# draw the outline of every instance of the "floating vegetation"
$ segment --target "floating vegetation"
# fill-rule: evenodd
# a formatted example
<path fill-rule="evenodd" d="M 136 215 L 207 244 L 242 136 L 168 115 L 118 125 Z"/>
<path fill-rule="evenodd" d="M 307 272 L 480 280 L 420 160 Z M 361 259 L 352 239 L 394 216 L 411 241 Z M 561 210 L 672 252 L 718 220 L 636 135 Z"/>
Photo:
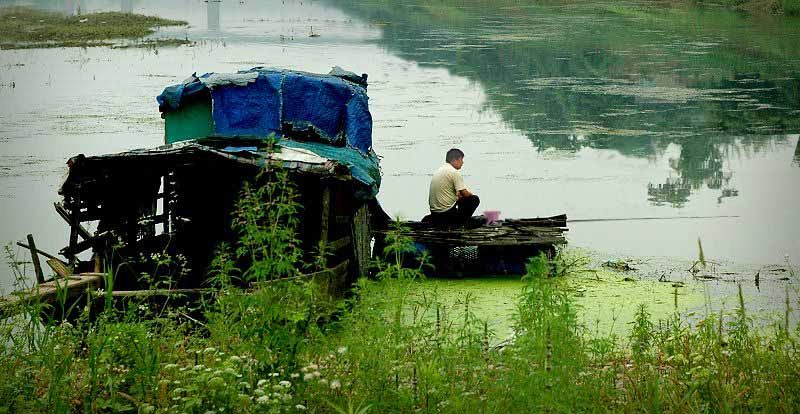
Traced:
<path fill-rule="evenodd" d="M 159 17 L 115 12 L 106 12 L 72 16 L 67 16 L 53 12 L 43 11 L 28 7 L 0 7 L 0 49 L 22 49 L 37 48 L 111 46 L 116 39 L 139 39 L 154 33 L 156 27 L 188 25 L 185 21 L 164 19 Z M 184 44 L 188 42 L 177 39 L 159 39 L 160 46 Z"/>
<path fill-rule="evenodd" d="M 130 43 L 115 45 L 111 47 L 114 49 L 143 48 L 148 49 L 156 49 L 162 47 L 174 47 L 187 45 L 192 46 L 196 44 L 196 42 L 186 39 L 166 38 L 157 38 L 155 39 L 146 39 Z"/>

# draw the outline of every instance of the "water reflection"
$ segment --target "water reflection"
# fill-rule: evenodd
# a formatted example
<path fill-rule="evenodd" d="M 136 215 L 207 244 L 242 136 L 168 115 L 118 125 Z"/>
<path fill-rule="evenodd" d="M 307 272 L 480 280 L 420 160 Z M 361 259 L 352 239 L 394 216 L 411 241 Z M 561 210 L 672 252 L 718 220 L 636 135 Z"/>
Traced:
<path fill-rule="evenodd" d="M 221 27 L 220 20 L 221 22 L 221 14 L 220 12 L 221 0 L 206 0 L 207 20 L 207 26 L 208 30 L 213 31 L 219 31 Z"/>
<path fill-rule="evenodd" d="M 795 116 L 800 107 L 800 50 L 793 46 L 800 40 L 800 29 L 778 25 L 774 33 L 764 33 L 742 21 L 741 26 L 704 30 L 706 19 L 737 19 L 730 15 L 700 16 L 685 14 L 638 20 L 599 5 L 575 5 L 568 7 L 525 5 L 509 0 L 500 0 L 496 8 L 481 0 L 439 2 L 436 7 L 428 7 L 421 1 L 404 1 L 402 7 L 390 7 L 386 0 L 334 2 L 350 13 L 383 26 L 382 44 L 391 51 L 426 66 L 443 67 L 482 86 L 487 95 L 487 106 L 497 111 L 507 125 L 524 133 L 539 151 L 551 148 L 574 151 L 584 148 L 609 149 L 629 157 L 657 159 L 669 145 L 677 145 L 681 153 L 668 163 L 676 176 L 647 186 L 647 198 L 656 205 L 684 206 L 692 194 L 703 188 L 715 191 L 719 203 L 740 193 L 732 184 L 733 171 L 727 160 L 734 155 L 757 153 L 787 139 L 784 134 L 800 131 L 800 117 Z M 741 50 L 758 50 L 747 54 Z"/>
<path fill-rule="evenodd" d="M 800 167 L 800 138 L 799 138 L 795 149 L 794 158 L 794 165 Z"/>
<path fill-rule="evenodd" d="M 680 145 L 680 155 L 676 158 L 669 158 L 669 166 L 676 173 L 678 177 L 668 177 L 663 184 L 648 183 L 648 200 L 655 205 L 668 205 L 679 208 L 683 207 L 688 201 L 692 193 L 703 188 L 717 190 L 717 204 L 722 203 L 723 199 L 738 196 L 740 192 L 732 185 L 733 172 L 725 167 L 726 151 L 746 144 L 736 141 L 726 143 L 714 138 L 701 139 L 697 138 L 684 138 L 677 141 Z"/>

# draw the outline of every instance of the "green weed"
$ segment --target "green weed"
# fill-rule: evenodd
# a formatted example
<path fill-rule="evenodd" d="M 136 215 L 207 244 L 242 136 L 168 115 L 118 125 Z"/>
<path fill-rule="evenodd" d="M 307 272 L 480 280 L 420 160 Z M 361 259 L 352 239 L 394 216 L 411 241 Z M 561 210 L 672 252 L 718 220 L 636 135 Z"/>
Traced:
<path fill-rule="evenodd" d="M 581 323 L 568 281 L 586 270 L 583 260 L 565 251 L 551 259 L 541 256 L 531 259 L 515 309 L 514 337 L 493 346 L 491 324 L 475 316 L 475 298 L 468 294 L 448 304 L 435 292 L 418 290 L 424 262 L 405 267 L 413 246 L 399 229 L 387 236 L 386 260 L 378 261 L 376 278 L 358 280 L 346 304 L 331 303 L 318 284 L 295 277 L 302 265 L 293 230 L 297 208 L 282 175 L 274 174 L 245 189 L 234 224 L 240 237 L 235 246 L 221 245 L 211 270 L 212 285 L 219 288 L 214 301 L 202 304 L 202 321 L 185 317 L 186 308 L 170 307 L 154 314 L 146 302 L 131 302 L 125 307 L 107 305 L 111 295 L 100 295 L 99 315 L 85 310 L 68 322 L 39 318 L 42 308 L 26 303 L 23 315 L 0 323 L 0 370 L 6 374 L 0 382 L 0 412 L 274 413 L 293 412 L 335 413 L 422 412 L 795 412 L 800 403 L 799 332 L 787 324 L 790 306 L 772 330 L 756 329 L 742 294 L 734 314 L 709 313 L 705 320 L 690 324 L 675 314 L 656 322 L 644 304 L 637 311 L 626 342 L 615 336 L 591 335 Z M 235 287 L 245 281 L 260 281 L 249 292 Z M 325 257 L 323 245 L 316 254 Z"/>
<path fill-rule="evenodd" d="M 6 6 L 0 8 L 0 48 L 5 49 L 26 48 L 103 46 L 111 45 L 107 40 L 120 39 L 138 39 L 152 34 L 158 26 L 184 26 L 188 22 L 134 14 L 113 12 L 96 13 L 74 16 L 67 16 L 56 13 L 39 10 L 29 7 Z M 161 40 L 157 45 L 171 45 L 188 43 L 188 41 L 174 40 Z"/>

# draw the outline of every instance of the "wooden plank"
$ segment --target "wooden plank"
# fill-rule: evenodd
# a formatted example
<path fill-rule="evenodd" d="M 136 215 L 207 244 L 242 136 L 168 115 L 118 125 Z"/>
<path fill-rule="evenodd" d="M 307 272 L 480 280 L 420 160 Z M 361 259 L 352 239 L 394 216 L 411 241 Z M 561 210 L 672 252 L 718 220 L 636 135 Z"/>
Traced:
<path fill-rule="evenodd" d="M 170 215 L 170 206 L 172 193 L 172 179 L 171 175 L 169 171 L 163 176 L 163 192 L 164 196 L 162 204 L 163 206 L 163 232 L 166 234 L 170 234 L 171 230 L 171 224 L 169 219 Z"/>
<path fill-rule="evenodd" d="M 330 207 L 331 191 L 330 187 L 323 180 L 322 185 L 323 186 L 321 200 L 321 210 L 320 233 L 320 241 L 327 242 L 328 238 L 329 229 Z"/>
<path fill-rule="evenodd" d="M 500 221 L 498 226 L 483 226 L 475 228 L 465 228 L 461 226 L 442 226 L 419 222 L 401 222 L 402 234 L 411 238 L 418 242 L 434 247 L 478 246 L 495 247 L 545 247 L 567 243 L 563 233 L 569 230 L 565 227 L 567 219 L 566 215 L 560 215 L 552 217 L 513 219 Z M 387 234 L 396 230 L 377 230 L 376 234 Z"/>
<path fill-rule="evenodd" d="M 163 296 L 168 296 L 181 294 L 182 295 L 196 295 L 201 294 L 214 293 L 218 291 L 217 289 L 205 288 L 184 288 L 180 289 L 153 289 L 145 290 L 123 291 L 115 291 L 111 292 L 111 297 L 140 297 Z M 104 294 L 95 292 L 94 295 L 101 296 Z"/>
<path fill-rule="evenodd" d="M 60 253 L 66 257 L 74 257 L 79 254 L 88 249 L 93 247 L 103 239 L 111 235 L 110 231 L 105 231 L 90 238 L 74 244 L 71 242 L 67 248 L 61 250 Z"/>
<path fill-rule="evenodd" d="M 70 229 L 69 244 L 67 248 L 69 252 L 74 252 L 77 245 L 78 237 L 80 230 L 81 225 L 75 215 L 73 215 L 69 217 L 70 219 Z M 75 253 L 65 253 L 62 251 L 61 253 L 68 258 L 70 266 L 75 266 L 77 261 L 77 257 Z"/>
<path fill-rule="evenodd" d="M 37 249 L 35 250 L 41 255 L 48 258 L 49 259 L 54 259 L 59 260 L 57 257 L 41 250 Z M 31 247 L 21 242 L 16 242 L 17 245 L 26 249 L 31 249 Z"/>
<path fill-rule="evenodd" d="M 72 274 L 72 270 L 68 267 L 67 263 L 64 262 L 56 258 L 52 258 L 45 261 L 55 273 L 59 276 L 63 278 L 68 276 Z"/>
<path fill-rule="evenodd" d="M 30 247 L 31 258 L 33 263 L 34 268 L 36 277 L 38 283 L 41 284 L 45 281 L 43 272 L 39 258 L 38 250 L 36 248 L 34 239 L 31 233 L 26 236 Z"/>
<path fill-rule="evenodd" d="M 0 316 L 7 317 L 21 310 L 22 305 L 28 304 L 37 301 L 48 305 L 52 305 L 56 303 L 59 291 L 66 290 L 66 295 L 67 299 L 73 298 L 80 295 L 88 289 L 95 290 L 103 286 L 104 282 L 105 274 L 99 273 L 84 273 L 84 274 L 69 276 L 63 279 L 57 279 L 40 284 L 30 289 L 13 293 L 6 296 L 0 297 Z"/>
<path fill-rule="evenodd" d="M 355 212 L 353 216 L 353 222 L 351 228 L 354 252 L 356 277 L 364 277 L 368 276 L 368 272 L 370 256 L 370 244 L 371 234 L 369 224 L 369 212 L 367 204 L 362 204 Z"/>

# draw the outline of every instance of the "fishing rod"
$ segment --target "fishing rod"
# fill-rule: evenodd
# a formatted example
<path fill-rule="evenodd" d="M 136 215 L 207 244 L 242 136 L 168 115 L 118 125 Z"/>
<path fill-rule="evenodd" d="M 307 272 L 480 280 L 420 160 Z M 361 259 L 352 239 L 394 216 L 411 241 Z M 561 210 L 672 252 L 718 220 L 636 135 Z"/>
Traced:
<path fill-rule="evenodd" d="M 623 218 L 602 218 L 580 219 L 570 219 L 566 221 L 570 223 L 591 222 L 620 221 L 639 221 L 662 220 L 672 220 L 695 219 L 705 219 L 728 218 L 741 218 L 737 215 L 719 215 L 715 216 L 687 216 L 665 217 L 645 217 Z"/>

